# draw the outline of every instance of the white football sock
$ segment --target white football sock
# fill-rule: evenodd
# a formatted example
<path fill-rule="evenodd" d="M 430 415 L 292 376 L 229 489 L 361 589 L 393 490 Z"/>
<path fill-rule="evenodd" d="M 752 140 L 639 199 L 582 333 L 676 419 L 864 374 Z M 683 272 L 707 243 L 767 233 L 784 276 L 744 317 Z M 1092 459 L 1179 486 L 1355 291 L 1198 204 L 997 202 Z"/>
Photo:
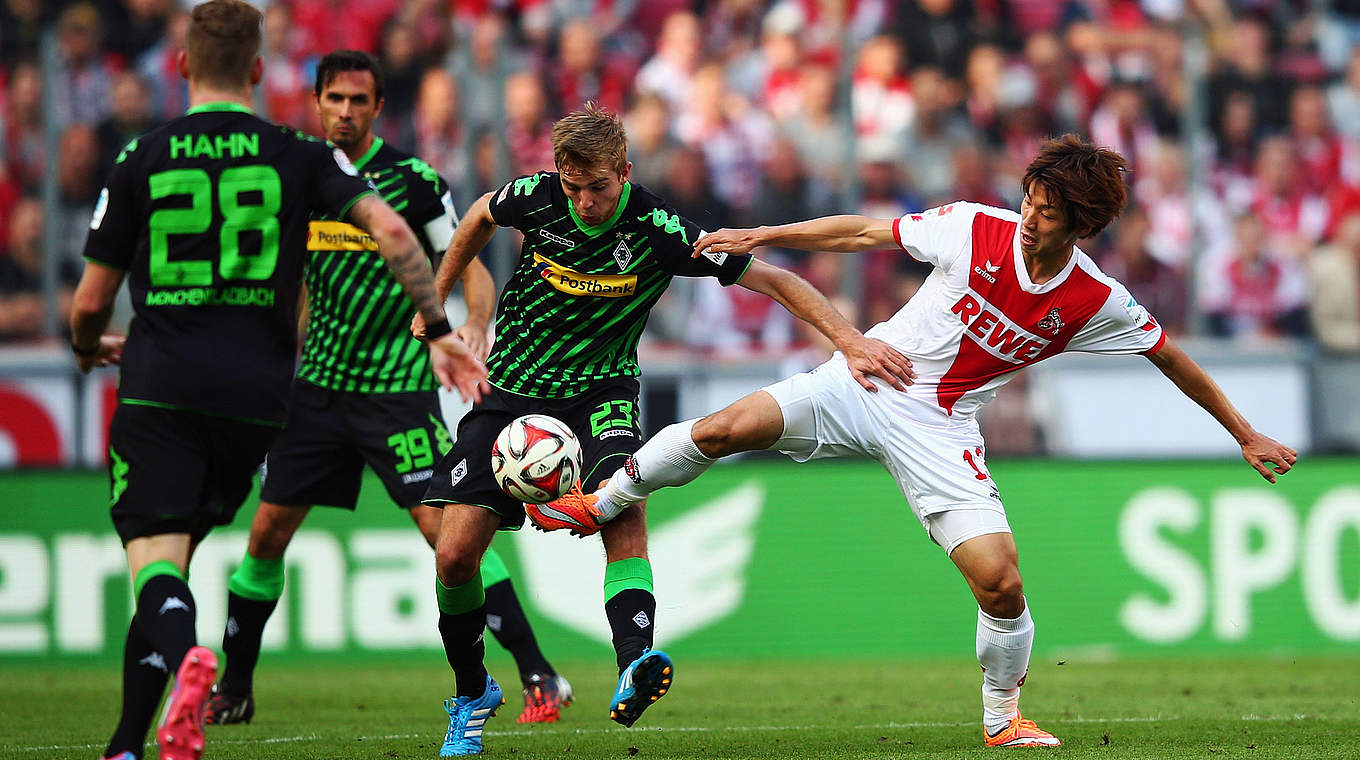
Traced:
<path fill-rule="evenodd" d="M 614 472 L 607 484 L 595 493 L 600 499 L 596 506 L 604 519 L 610 519 L 632 504 L 645 500 L 651 493 L 664 487 L 685 485 L 695 479 L 710 467 L 716 460 L 702 454 L 692 439 L 692 428 L 699 419 L 692 419 L 667 426 L 642 446 L 633 456 L 634 468 L 622 467 Z"/>
<path fill-rule="evenodd" d="M 1004 728 L 1017 713 L 1020 688 L 1028 669 L 1034 636 L 1035 627 L 1027 605 L 1020 616 L 1014 619 L 1001 619 L 992 617 L 979 608 L 976 638 L 976 648 L 978 659 L 984 670 L 982 689 L 983 721 L 988 734 L 993 734 Z"/>

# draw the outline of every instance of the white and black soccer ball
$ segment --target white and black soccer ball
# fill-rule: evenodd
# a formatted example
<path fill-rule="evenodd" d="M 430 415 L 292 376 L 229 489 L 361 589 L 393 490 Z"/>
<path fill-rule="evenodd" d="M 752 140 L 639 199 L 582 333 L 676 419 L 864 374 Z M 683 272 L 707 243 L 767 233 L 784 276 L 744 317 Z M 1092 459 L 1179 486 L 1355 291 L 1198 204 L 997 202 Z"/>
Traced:
<path fill-rule="evenodd" d="M 497 483 L 506 494 L 525 503 L 538 504 L 546 503 L 566 494 L 580 477 L 582 465 L 581 447 L 577 438 L 567 425 L 554 417 L 532 413 L 513 420 L 498 435 L 491 452 L 492 471 Z"/>

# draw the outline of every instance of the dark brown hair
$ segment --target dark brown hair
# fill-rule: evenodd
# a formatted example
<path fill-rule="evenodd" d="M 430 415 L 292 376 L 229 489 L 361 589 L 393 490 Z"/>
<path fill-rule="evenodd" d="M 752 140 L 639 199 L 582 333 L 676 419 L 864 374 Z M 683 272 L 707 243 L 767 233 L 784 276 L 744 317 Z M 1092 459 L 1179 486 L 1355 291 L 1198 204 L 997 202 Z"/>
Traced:
<path fill-rule="evenodd" d="M 1027 195 L 1035 183 L 1042 188 L 1049 201 L 1060 208 L 1069 220 L 1072 229 L 1085 238 L 1099 233 L 1119 215 L 1128 201 L 1123 174 L 1127 171 L 1127 161 L 1117 152 L 1096 146 L 1077 135 L 1071 133 L 1046 141 L 1041 145 L 1035 158 L 1028 166 L 1022 180 L 1022 187 Z"/>
<path fill-rule="evenodd" d="M 333 51 L 325 55 L 318 64 L 314 89 L 314 94 L 319 98 L 323 91 L 341 71 L 367 71 L 371 73 L 375 86 L 375 101 L 382 101 L 384 96 L 384 78 L 380 64 L 374 56 L 364 51 L 342 49 Z"/>
<path fill-rule="evenodd" d="M 191 76 L 211 85 L 227 88 L 234 88 L 249 84 L 254 61 L 260 49 L 262 16 L 256 8 L 240 0 L 211 0 L 194 7 L 186 39 L 186 50 Z"/>
<path fill-rule="evenodd" d="M 607 168 L 622 174 L 627 164 L 627 140 L 623 123 L 617 115 L 598 106 L 593 102 L 587 102 L 582 111 L 573 112 L 555 123 L 551 135 L 555 164 L 558 169 L 569 168 L 584 170 Z"/>

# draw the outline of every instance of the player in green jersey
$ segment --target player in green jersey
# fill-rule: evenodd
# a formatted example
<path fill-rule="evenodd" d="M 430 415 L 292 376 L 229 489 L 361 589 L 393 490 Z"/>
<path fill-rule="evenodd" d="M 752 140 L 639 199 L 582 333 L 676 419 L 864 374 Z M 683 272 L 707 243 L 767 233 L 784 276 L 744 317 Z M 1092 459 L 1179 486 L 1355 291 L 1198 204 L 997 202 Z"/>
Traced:
<path fill-rule="evenodd" d="M 482 750 L 482 726 L 501 700 L 501 690 L 483 666 L 484 593 L 477 567 L 497 530 L 521 527 L 526 507 L 500 490 L 492 476 L 489 451 L 500 428 L 519 415 L 544 412 L 570 425 L 582 444 L 584 481 L 593 486 L 639 447 L 637 345 L 649 313 L 674 276 L 708 276 L 766 294 L 826 335 L 846 356 L 860 378 L 872 374 L 901 389 L 911 379 L 910 362 L 885 344 L 864 337 L 800 276 L 745 255 L 692 258 L 692 244 L 702 231 L 644 188 L 630 183 L 625 132 L 618 117 L 589 105 L 555 124 L 552 135 L 557 170 L 519 178 L 475 201 L 460 224 L 435 279 L 446 293 L 500 225 L 515 227 L 525 235 L 520 259 L 498 302 L 497 335 L 487 363 L 493 390 L 462 419 L 454 447 L 437 466 L 424 502 L 444 507 L 436 557 L 440 633 L 455 676 L 457 694 L 445 702 L 450 721 L 441 756 L 476 754 Z M 656 612 L 643 512 L 630 510 L 600 531 L 605 555 L 605 612 L 612 631 L 620 677 L 610 705 L 611 718 L 628 727 L 672 685 L 673 667 L 668 655 L 652 648 Z"/>
<path fill-rule="evenodd" d="M 253 475 L 284 422 L 296 348 L 296 308 L 309 215 L 331 213 L 368 231 L 406 295 L 436 327 L 429 333 L 432 364 L 443 382 L 477 398 L 485 367 L 450 330 L 419 242 L 405 222 L 358 177 L 343 152 L 252 115 L 248 106 L 263 69 L 259 53 L 261 14 L 241 0 L 213 0 L 195 7 L 177 68 L 189 82 L 189 112 L 129 143 L 114 165 L 93 215 L 84 253 L 89 262 L 76 291 L 71 316 L 72 345 L 81 370 L 120 361 L 119 401 L 109 432 L 112 519 L 127 552 L 136 605 L 124 648 L 123 702 L 120 722 L 104 753 L 105 758 L 139 760 L 147 731 L 171 673 L 175 682 L 156 735 L 162 760 L 198 760 L 204 751 L 203 710 L 216 673 L 216 654 L 195 644 L 195 602 L 185 579 L 194 549 L 213 527 L 230 523 L 251 487 Z M 105 335 L 116 292 L 126 277 L 135 313 L 127 340 Z"/>
<path fill-rule="evenodd" d="M 420 504 L 436 458 L 452 446 L 426 356 L 406 328 L 412 315 L 398 284 L 385 270 L 370 236 L 344 221 L 322 216 L 309 222 L 307 278 L 307 330 L 287 425 L 267 457 L 259 504 L 243 561 L 231 577 L 223 648 L 228 660 L 207 709 L 208 724 L 248 723 L 254 715 L 253 677 L 265 625 L 284 591 L 284 552 L 314 504 L 354 510 L 365 462 L 377 473 L 394 503 L 408 511 L 432 548 L 438 536 L 441 511 Z M 345 152 L 357 170 L 411 226 L 431 260 L 437 260 L 450 242 L 457 220 L 447 183 L 426 163 L 389 145 L 371 131 L 383 105 L 383 73 L 376 59 L 366 52 L 342 50 L 327 54 L 318 64 L 314 89 L 317 111 L 327 139 Z M 514 656 L 520 672 L 526 705 L 520 722 L 553 722 L 571 695 L 571 685 L 554 670 L 540 650 L 502 562 L 490 549 L 482 574 L 491 631 Z M 455 333 L 480 357 L 485 357 L 495 292 L 490 272 L 475 259 L 463 273 L 467 320 Z"/>

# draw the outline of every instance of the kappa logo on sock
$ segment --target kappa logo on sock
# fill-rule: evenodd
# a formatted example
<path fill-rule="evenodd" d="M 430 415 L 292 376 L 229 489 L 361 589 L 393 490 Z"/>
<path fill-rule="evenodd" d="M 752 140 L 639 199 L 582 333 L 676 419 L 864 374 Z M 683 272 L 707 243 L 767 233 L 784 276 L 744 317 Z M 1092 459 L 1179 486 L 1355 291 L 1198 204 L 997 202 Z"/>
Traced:
<path fill-rule="evenodd" d="M 240 632 L 239 624 L 233 615 L 226 620 L 225 632 L 228 637 L 235 637 Z"/>
<path fill-rule="evenodd" d="M 502 617 L 498 615 L 488 614 L 486 617 L 486 625 L 494 632 L 500 632 L 502 625 Z"/>
<path fill-rule="evenodd" d="M 139 660 L 139 664 L 146 665 L 163 672 L 168 673 L 168 668 L 162 655 L 158 652 L 153 652 Z"/>
<path fill-rule="evenodd" d="M 468 473 L 467 459 L 463 459 L 454 467 L 451 473 L 451 485 L 456 486 Z"/>
<path fill-rule="evenodd" d="M 639 628 L 646 628 L 652 623 L 645 611 L 639 611 L 632 619 Z"/>
<path fill-rule="evenodd" d="M 624 467 L 624 471 L 627 476 L 636 483 L 641 481 L 639 469 L 636 458 L 631 455 L 625 462 Z"/>
<path fill-rule="evenodd" d="M 182 600 L 177 597 L 173 596 L 166 599 L 160 607 L 159 614 L 163 615 L 168 611 L 176 609 L 181 609 L 187 612 L 190 611 L 190 607 Z"/>

